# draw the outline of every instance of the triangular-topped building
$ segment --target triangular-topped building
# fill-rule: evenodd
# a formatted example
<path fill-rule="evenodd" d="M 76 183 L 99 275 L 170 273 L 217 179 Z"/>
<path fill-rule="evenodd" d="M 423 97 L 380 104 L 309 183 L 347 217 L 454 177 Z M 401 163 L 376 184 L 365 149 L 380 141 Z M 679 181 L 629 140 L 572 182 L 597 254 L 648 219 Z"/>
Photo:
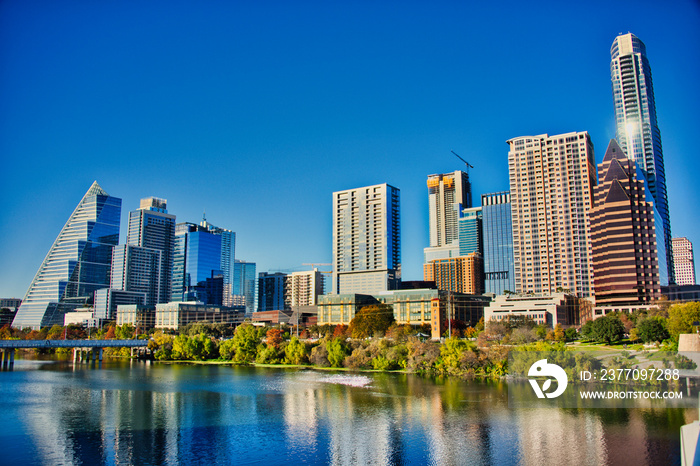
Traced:
<path fill-rule="evenodd" d="M 36 329 L 56 324 L 63 325 L 63 317 L 65 313 L 92 301 L 94 292 L 100 288 L 109 288 L 112 251 L 113 246 L 118 245 L 121 210 L 121 199 L 110 196 L 95 181 L 83 197 L 71 215 L 54 242 L 30 285 L 14 320 L 13 326 L 19 328 L 31 327 Z"/>
<path fill-rule="evenodd" d="M 590 215 L 594 283 L 595 287 L 596 315 L 603 315 L 611 311 L 620 310 L 631 311 L 648 306 L 660 297 L 659 266 L 657 254 L 655 207 L 646 180 L 634 161 L 628 158 L 615 140 L 611 140 L 603 160 L 597 167 L 599 183 L 594 190 L 594 203 Z"/>

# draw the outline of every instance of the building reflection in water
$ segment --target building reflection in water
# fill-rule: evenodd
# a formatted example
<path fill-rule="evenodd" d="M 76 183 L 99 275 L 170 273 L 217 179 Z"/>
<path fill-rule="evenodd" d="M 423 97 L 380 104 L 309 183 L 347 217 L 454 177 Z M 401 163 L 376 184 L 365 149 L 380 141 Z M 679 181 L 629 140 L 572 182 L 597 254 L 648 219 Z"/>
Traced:
<path fill-rule="evenodd" d="M 69 371 L 34 371 L 31 382 L 8 388 L 22 391 L 17 395 L 29 400 L 23 408 L 23 423 L 36 450 L 38 463 L 49 464 L 170 464 L 196 463 L 229 464 L 250 461 L 284 462 L 302 458 L 313 464 L 400 464 L 407 463 L 460 464 L 670 464 L 679 461 L 677 427 L 691 421 L 697 414 L 693 410 L 640 408 L 626 409 L 509 409 L 506 385 L 501 383 L 465 382 L 454 379 L 429 379 L 403 374 L 354 375 L 343 378 L 315 371 L 291 371 L 218 366 L 143 365 L 113 369 Z"/>

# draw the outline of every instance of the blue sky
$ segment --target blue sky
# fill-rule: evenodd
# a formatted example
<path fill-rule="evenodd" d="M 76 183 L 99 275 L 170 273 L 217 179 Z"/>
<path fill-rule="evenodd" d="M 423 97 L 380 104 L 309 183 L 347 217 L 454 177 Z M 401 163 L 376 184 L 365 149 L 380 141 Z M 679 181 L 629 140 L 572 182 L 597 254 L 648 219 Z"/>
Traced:
<path fill-rule="evenodd" d="M 422 249 L 428 244 L 426 176 L 464 167 L 449 151 L 454 150 L 475 167 L 470 171 L 475 201 L 483 193 L 508 189 L 506 140 L 517 136 L 589 131 L 599 163 L 614 132 L 608 49 L 617 33 L 633 32 L 645 42 L 653 74 L 658 118 L 664 150 L 673 236 L 686 236 L 700 248 L 697 195 L 692 187 L 700 170 L 695 141 L 700 125 L 700 3 L 693 1 L 492 2 L 489 6 L 467 2 L 360 1 L 346 2 L 311 1 L 209 2 L 181 1 L 56 1 L 6 0 L 0 3 L 0 148 L 3 176 L 0 185 L 0 297 L 22 297 L 55 237 L 94 179 L 111 195 L 122 198 L 122 243 L 125 238 L 126 216 L 144 196 L 164 197 L 179 221 L 199 222 L 205 209 L 210 223 L 237 231 L 237 258 L 257 262 L 259 271 L 302 268 L 302 263 L 331 261 L 331 192 L 385 182 L 401 189 L 403 278 L 422 279 Z"/>

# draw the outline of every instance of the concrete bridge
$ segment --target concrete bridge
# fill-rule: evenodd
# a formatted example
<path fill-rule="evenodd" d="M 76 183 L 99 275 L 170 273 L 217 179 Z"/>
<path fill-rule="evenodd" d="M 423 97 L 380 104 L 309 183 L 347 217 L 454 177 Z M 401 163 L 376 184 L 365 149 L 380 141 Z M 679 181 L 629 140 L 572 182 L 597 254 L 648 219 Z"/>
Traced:
<path fill-rule="evenodd" d="M 87 363 L 91 355 L 93 361 L 97 360 L 102 361 L 103 349 L 109 347 L 128 348 L 132 348 L 132 353 L 134 348 L 144 349 L 147 347 L 149 340 L 111 340 L 0 340 L 0 351 L 2 351 L 1 363 L 3 369 L 11 368 L 14 364 L 15 349 L 42 349 L 73 348 L 73 362 L 83 362 L 83 354 Z"/>

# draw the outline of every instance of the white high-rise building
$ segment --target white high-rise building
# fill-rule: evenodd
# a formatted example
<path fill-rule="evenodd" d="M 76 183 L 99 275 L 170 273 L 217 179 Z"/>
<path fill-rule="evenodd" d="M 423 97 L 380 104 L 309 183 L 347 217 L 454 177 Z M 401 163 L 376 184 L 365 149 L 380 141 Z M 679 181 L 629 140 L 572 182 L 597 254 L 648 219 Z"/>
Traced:
<path fill-rule="evenodd" d="M 401 274 L 400 225 L 400 190 L 385 183 L 372 186 L 336 192 L 333 193 L 333 279 L 332 290 L 334 294 L 357 293 L 371 294 L 398 288 Z"/>
<path fill-rule="evenodd" d="M 315 267 L 313 271 L 309 271 L 293 272 L 285 277 L 286 281 L 285 300 L 285 308 L 289 309 L 300 306 L 315 306 L 317 303 L 317 297 L 324 294 L 324 283 L 323 274 Z"/>
<path fill-rule="evenodd" d="M 693 247 L 692 243 L 686 237 L 681 237 L 672 239 L 673 249 L 673 254 L 676 284 L 681 285 L 692 285 L 696 284 Z"/>
<path fill-rule="evenodd" d="M 612 60 L 610 65 L 616 124 L 616 139 L 622 149 L 630 159 L 634 160 L 645 176 L 657 210 L 662 221 L 657 227 L 657 244 L 661 279 L 661 284 L 674 283 L 671 227 L 661 138 L 657 120 L 651 70 L 646 54 L 645 44 L 633 34 L 627 33 L 615 38 L 610 50 Z"/>
<path fill-rule="evenodd" d="M 564 289 L 584 298 L 593 295 L 593 278 L 592 269 L 589 214 L 593 198 L 593 188 L 596 182 L 593 145 L 587 132 L 573 132 L 552 136 L 544 135 L 519 137 L 507 141 L 510 147 L 509 165 L 515 279 L 515 291 L 523 293 L 553 293 Z"/>

